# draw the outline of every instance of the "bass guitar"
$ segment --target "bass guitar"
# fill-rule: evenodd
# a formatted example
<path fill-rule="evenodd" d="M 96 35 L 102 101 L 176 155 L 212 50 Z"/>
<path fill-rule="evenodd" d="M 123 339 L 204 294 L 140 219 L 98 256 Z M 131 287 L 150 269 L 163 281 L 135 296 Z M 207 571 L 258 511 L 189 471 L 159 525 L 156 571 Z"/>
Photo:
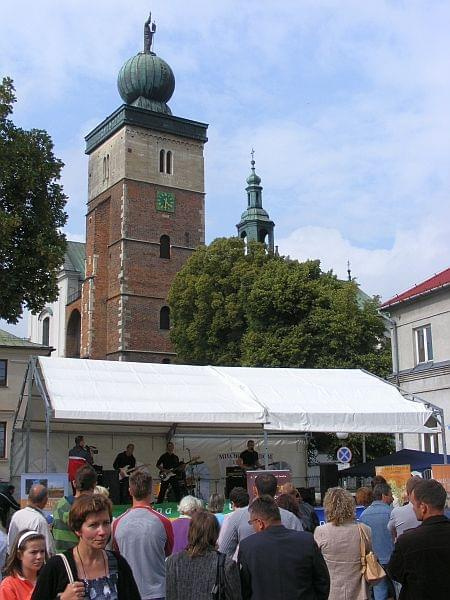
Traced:
<path fill-rule="evenodd" d="M 148 467 L 152 465 L 149 463 L 147 464 L 140 465 L 138 466 L 132 467 L 129 465 L 127 465 L 119 469 L 119 481 L 121 481 L 124 479 L 129 477 L 133 472 L 142 468 Z"/>

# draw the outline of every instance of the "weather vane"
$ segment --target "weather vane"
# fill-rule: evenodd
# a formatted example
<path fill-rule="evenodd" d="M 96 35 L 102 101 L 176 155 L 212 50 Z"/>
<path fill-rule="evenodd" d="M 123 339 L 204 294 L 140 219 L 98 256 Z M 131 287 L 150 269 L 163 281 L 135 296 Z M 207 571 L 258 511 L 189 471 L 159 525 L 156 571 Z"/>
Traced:
<path fill-rule="evenodd" d="M 253 148 L 253 146 L 251 152 L 252 159 L 252 163 L 253 165 L 255 161 L 254 160 L 254 156 L 255 152 Z"/>

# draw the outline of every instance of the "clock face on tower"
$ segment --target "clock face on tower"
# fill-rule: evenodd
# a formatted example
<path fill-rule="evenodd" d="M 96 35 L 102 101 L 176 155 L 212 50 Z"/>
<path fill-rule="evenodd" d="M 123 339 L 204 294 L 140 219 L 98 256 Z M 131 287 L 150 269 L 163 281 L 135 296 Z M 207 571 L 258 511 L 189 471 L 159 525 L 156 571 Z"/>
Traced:
<path fill-rule="evenodd" d="M 175 210 L 175 195 L 171 192 L 161 191 L 157 191 L 156 198 L 156 210 L 160 211 L 173 213 Z"/>

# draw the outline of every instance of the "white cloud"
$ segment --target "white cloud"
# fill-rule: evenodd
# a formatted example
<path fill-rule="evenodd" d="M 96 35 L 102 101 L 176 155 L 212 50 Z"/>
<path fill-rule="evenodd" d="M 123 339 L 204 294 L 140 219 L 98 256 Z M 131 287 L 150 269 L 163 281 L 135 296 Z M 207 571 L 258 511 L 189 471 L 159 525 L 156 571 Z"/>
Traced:
<path fill-rule="evenodd" d="M 407 289 L 449 266 L 450 246 L 450 239 L 448 235 L 448 224 L 433 216 L 419 228 L 412 230 L 398 229 L 392 248 L 384 249 L 369 249 L 353 244 L 336 229 L 319 227 L 306 227 L 297 229 L 285 238 L 278 240 L 280 254 L 287 255 L 300 260 L 313 259 L 320 259 L 322 269 L 326 271 L 331 269 L 341 278 L 347 278 L 347 261 L 350 260 L 352 276 L 356 278 L 362 289 L 370 295 L 379 295 L 385 300 Z"/>

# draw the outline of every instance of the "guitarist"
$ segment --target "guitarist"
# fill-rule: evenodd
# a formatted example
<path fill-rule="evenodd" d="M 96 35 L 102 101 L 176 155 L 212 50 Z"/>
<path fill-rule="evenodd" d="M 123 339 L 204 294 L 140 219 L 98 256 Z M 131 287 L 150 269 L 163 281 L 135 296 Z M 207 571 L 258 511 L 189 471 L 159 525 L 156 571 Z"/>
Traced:
<path fill-rule="evenodd" d="M 162 455 L 161 455 L 156 464 L 161 474 L 167 473 L 173 469 L 176 469 L 180 475 L 185 466 L 184 462 L 180 461 L 177 455 L 174 454 L 174 445 L 172 442 L 168 442 L 166 448 L 167 451 Z M 162 503 L 164 500 L 166 492 L 169 486 L 171 486 L 177 502 L 181 501 L 182 494 L 179 485 L 179 476 L 178 474 L 166 481 L 161 481 L 160 489 L 157 500 L 157 503 Z"/>
<path fill-rule="evenodd" d="M 134 444 L 131 443 L 127 445 L 126 450 L 118 454 L 114 460 L 113 467 L 118 472 L 119 482 L 119 503 L 123 505 L 131 503 L 131 498 L 128 491 L 129 485 L 129 476 L 126 471 L 134 469 L 136 465 L 136 460 L 133 454 L 134 450 Z"/>

